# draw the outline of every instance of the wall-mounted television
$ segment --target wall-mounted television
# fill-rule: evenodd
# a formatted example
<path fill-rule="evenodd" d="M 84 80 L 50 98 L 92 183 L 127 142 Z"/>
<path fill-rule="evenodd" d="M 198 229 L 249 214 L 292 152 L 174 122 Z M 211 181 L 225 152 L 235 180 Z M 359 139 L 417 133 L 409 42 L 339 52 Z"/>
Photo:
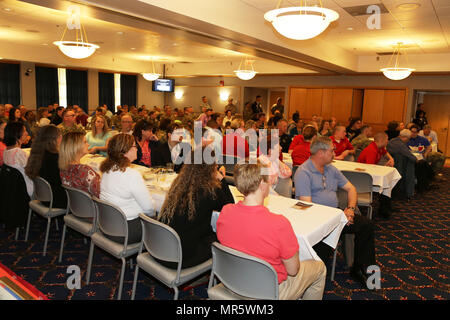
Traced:
<path fill-rule="evenodd" d="M 175 80 L 173 79 L 157 79 L 153 81 L 152 90 L 158 92 L 174 92 L 175 82 Z"/>

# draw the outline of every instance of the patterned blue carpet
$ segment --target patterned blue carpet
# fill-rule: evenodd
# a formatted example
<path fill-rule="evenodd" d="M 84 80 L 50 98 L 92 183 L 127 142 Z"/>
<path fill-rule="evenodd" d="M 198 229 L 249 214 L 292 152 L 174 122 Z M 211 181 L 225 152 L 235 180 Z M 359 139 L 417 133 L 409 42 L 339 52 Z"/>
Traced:
<path fill-rule="evenodd" d="M 450 298 L 449 241 L 450 209 L 450 169 L 446 168 L 443 173 L 447 181 L 436 183 L 437 189 L 427 192 L 408 202 L 398 202 L 394 201 L 393 205 L 398 209 L 389 220 L 379 219 L 375 213 L 374 218 L 377 226 L 376 235 L 376 258 L 381 270 L 381 289 L 374 291 L 363 288 L 350 278 L 343 256 L 338 253 L 335 281 L 329 280 L 332 265 L 328 265 L 328 272 L 324 300 L 446 300 Z M 29 241 L 24 243 L 24 231 L 21 231 L 18 242 L 14 240 L 14 232 L 0 229 L 0 262 L 33 285 L 50 299 L 65 300 L 84 299 L 82 300 L 115 299 L 117 292 L 120 269 L 120 262 L 96 247 L 90 285 L 85 285 L 84 280 L 90 243 L 85 244 L 81 236 L 70 230 L 67 235 L 65 249 L 62 263 L 58 263 L 58 258 L 62 227 L 60 219 L 60 230 L 56 231 L 54 223 L 51 228 L 47 256 L 43 258 L 42 254 L 46 221 L 34 215 L 32 220 Z M 173 299 L 173 292 L 141 270 L 135 299 Z M 181 288 L 179 299 L 207 299 L 206 291 L 209 275 L 205 275 Z M 68 276 L 67 267 L 71 265 L 79 265 L 83 281 L 79 290 L 69 290 L 65 285 Z M 127 264 L 122 299 L 130 299 L 134 271 Z"/>

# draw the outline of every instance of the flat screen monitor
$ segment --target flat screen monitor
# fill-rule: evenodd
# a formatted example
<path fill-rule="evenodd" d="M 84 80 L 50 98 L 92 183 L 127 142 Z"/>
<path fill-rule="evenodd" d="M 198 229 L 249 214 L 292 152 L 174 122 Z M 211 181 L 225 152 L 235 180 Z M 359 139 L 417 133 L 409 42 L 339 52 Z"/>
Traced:
<path fill-rule="evenodd" d="M 152 86 L 153 91 L 162 92 L 172 92 L 174 91 L 175 81 L 174 79 L 157 79 L 153 81 L 153 88 Z"/>

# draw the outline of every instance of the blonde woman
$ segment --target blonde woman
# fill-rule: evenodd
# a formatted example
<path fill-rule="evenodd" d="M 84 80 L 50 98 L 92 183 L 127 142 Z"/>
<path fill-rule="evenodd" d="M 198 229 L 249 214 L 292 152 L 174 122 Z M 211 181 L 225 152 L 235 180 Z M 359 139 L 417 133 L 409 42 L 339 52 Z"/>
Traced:
<path fill-rule="evenodd" d="M 86 134 L 86 140 L 89 146 L 88 153 L 94 154 L 98 153 L 103 156 L 106 156 L 106 152 L 109 140 L 112 136 L 108 126 L 108 124 L 104 116 L 100 115 L 96 115 L 92 120 L 92 131 Z"/>
<path fill-rule="evenodd" d="M 62 184 L 74 188 L 84 191 L 98 198 L 100 194 L 100 176 L 90 167 L 80 163 L 80 159 L 86 154 L 88 153 L 88 148 L 89 146 L 83 133 L 79 132 L 70 132 L 63 136 L 60 146 L 59 161 L 60 175 Z"/>

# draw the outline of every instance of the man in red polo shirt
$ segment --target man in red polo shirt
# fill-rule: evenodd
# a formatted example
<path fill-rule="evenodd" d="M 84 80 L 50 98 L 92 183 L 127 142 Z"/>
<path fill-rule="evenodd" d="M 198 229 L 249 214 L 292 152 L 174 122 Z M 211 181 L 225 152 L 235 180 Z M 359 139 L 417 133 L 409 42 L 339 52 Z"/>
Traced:
<path fill-rule="evenodd" d="M 289 152 L 291 155 L 294 167 L 301 165 L 311 156 L 310 147 L 311 140 L 317 135 L 317 130 L 312 126 L 307 126 L 303 131 L 303 135 L 297 135 L 292 142 L 289 148 Z"/>
<path fill-rule="evenodd" d="M 372 142 L 363 150 L 359 156 L 357 161 L 361 163 L 374 164 L 378 164 L 383 156 L 387 156 L 389 160 L 384 164 L 391 167 L 394 166 L 394 161 L 391 155 L 387 152 L 386 148 L 388 141 L 388 135 L 383 132 L 378 132 L 374 137 L 374 142 Z"/>
<path fill-rule="evenodd" d="M 268 196 L 270 189 L 270 183 L 268 175 L 262 175 L 264 165 L 259 164 L 250 164 L 236 165 L 234 171 L 234 177 L 237 189 L 244 195 L 244 199 L 236 204 L 229 204 L 223 207 L 217 222 L 217 237 L 221 244 L 261 259 L 271 264 L 277 273 L 279 289 L 279 300 L 292 300 L 302 298 L 306 300 L 321 300 L 323 295 L 326 273 L 326 269 L 323 261 L 309 260 L 299 261 L 299 246 L 297 238 L 288 219 L 281 215 L 271 213 L 264 205 L 264 199 Z"/>
<path fill-rule="evenodd" d="M 342 160 L 353 161 L 355 157 L 353 156 L 355 152 L 354 148 L 346 136 L 346 130 L 345 126 L 339 125 L 334 128 L 334 135 L 330 137 L 333 143 L 335 156 L 334 159 L 338 160 Z"/>

